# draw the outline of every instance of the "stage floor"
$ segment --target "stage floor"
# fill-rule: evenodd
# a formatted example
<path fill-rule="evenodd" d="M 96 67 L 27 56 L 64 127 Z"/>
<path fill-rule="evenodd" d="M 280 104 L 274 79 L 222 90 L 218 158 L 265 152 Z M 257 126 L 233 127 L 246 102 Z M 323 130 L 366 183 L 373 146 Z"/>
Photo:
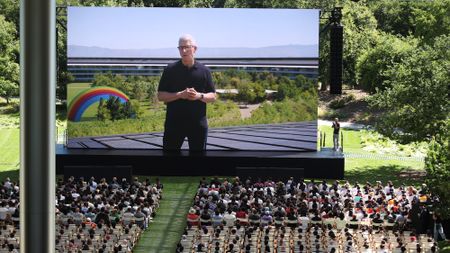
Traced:
<path fill-rule="evenodd" d="M 210 128 L 208 132 L 207 145 L 206 149 L 213 151 L 301 151 L 317 151 L 317 121 L 307 121 L 304 122 L 255 125 L 215 128 Z M 158 150 L 162 149 L 163 137 L 163 132 L 152 132 L 150 133 L 129 134 L 105 136 L 73 138 L 69 138 L 67 145 L 68 149 L 105 149 L 112 150 L 117 149 L 121 150 L 125 149 L 140 150 Z M 182 146 L 183 151 L 188 149 L 187 139 Z"/>

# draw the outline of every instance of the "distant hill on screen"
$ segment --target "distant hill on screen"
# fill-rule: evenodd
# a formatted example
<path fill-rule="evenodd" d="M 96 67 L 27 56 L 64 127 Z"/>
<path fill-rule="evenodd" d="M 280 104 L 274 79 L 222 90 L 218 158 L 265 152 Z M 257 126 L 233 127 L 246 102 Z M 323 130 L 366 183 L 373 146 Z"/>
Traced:
<path fill-rule="evenodd" d="M 284 57 L 307 58 L 318 58 L 318 45 L 283 45 L 279 46 L 274 46 L 255 48 L 205 48 L 199 47 L 195 57 L 202 58 L 271 58 Z M 113 57 L 124 58 L 175 58 L 179 57 L 178 50 L 174 48 L 142 49 L 112 49 L 99 47 L 95 47 L 72 45 L 68 45 L 68 57 L 109 58 L 115 58 Z"/>

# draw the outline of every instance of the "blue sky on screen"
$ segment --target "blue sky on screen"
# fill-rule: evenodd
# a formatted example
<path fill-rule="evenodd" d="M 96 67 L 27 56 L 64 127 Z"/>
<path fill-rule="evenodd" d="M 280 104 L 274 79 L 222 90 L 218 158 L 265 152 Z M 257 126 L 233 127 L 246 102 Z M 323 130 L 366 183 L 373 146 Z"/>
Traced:
<path fill-rule="evenodd" d="M 69 7 L 68 14 L 68 45 L 99 47 L 114 49 L 139 49 L 176 48 L 180 35 L 187 33 L 192 34 L 196 39 L 199 47 L 248 47 L 253 48 L 284 45 L 318 45 L 319 33 L 319 10 L 291 9 L 246 9 L 180 8 L 136 8 L 114 7 Z"/>

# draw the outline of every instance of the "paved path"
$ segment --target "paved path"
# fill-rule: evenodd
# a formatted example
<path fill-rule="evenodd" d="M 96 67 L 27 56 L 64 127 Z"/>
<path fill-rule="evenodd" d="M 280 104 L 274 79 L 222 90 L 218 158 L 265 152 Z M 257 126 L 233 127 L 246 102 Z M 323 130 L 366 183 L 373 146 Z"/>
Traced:
<path fill-rule="evenodd" d="M 261 104 L 248 104 L 250 105 L 243 106 L 239 108 L 241 114 L 241 118 L 243 119 L 251 117 L 251 112 L 258 108 Z"/>
<path fill-rule="evenodd" d="M 356 123 L 348 122 L 339 122 L 341 126 L 341 128 L 351 129 L 358 130 L 370 128 L 372 127 L 369 125 L 365 125 Z M 324 125 L 331 126 L 333 121 L 325 120 L 318 120 L 318 125 Z"/>
<path fill-rule="evenodd" d="M 381 154 L 367 154 L 349 153 L 344 151 L 344 157 L 347 158 L 360 158 L 367 159 L 386 160 L 392 160 L 411 161 L 419 161 L 423 162 L 425 157 L 415 156 L 408 157 L 404 156 L 396 156 Z"/>

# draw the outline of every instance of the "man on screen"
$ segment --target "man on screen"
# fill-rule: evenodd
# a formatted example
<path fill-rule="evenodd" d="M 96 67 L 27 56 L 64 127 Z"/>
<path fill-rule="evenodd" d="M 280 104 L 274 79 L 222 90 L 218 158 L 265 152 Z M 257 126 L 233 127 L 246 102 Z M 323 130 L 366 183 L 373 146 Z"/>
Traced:
<path fill-rule="evenodd" d="M 205 150 L 206 146 L 207 134 L 208 127 L 206 115 L 206 103 L 213 102 L 216 100 L 216 94 L 210 71 L 208 68 L 194 59 L 197 48 L 196 40 L 189 34 L 179 37 L 178 48 L 181 58 L 179 61 L 169 64 L 164 70 L 158 88 L 158 100 L 165 102 L 167 105 L 163 143 L 164 150 L 169 151 L 176 151 L 180 150 L 186 136 L 187 137 L 190 151 L 200 151 Z"/>

